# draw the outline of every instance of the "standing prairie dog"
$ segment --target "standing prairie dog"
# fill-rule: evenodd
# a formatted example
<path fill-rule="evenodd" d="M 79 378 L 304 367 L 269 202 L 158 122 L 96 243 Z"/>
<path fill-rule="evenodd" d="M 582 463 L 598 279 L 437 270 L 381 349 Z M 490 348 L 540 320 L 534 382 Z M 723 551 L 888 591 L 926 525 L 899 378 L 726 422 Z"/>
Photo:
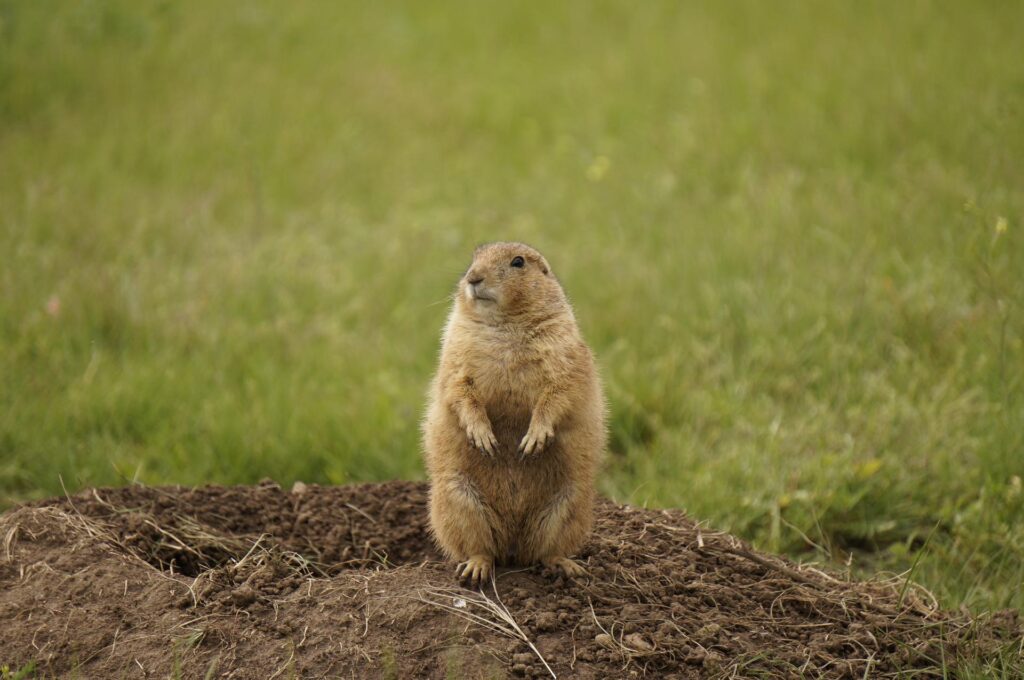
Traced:
<path fill-rule="evenodd" d="M 476 248 L 472 264 L 459 283 L 443 337 L 439 368 L 434 378 L 423 429 L 426 464 L 431 481 L 430 522 L 435 539 L 447 556 L 460 562 L 456 575 L 475 585 L 490 577 L 495 563 L 530 565 L 538 562 L 574 578 L 586 572 L 569 557 L 579 549 L 591 527 L 595 476 L 606 442 L 605 404 L 592 353 L 581 337 L 570 305 L 543 255 L 521 243 L 493 243 Z"/>

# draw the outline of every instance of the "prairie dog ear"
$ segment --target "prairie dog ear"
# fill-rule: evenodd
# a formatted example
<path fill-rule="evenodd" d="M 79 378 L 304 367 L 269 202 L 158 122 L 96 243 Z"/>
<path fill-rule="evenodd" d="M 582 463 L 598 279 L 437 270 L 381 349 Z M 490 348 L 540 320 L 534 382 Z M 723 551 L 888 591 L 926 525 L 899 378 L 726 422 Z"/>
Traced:
<path fill-rule="evenodd" d="M 548 275 L 551 273 L 551 269 L 547 261 L 544 257 L 539 255 L 539 266 L 541 270 L 544 275 Z"/>

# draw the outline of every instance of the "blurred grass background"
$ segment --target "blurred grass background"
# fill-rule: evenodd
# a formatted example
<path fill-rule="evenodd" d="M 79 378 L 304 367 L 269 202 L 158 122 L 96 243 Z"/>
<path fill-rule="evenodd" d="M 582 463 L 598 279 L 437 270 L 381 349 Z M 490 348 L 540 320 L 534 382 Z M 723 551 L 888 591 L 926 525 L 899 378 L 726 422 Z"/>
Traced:
<path fill-rule="evenodd" d="M 478 241 L 524 239 L 545 251 L 574 302 L 583 329 L 600 359 L 611 405 L 613 438 L 602 490 L 620 500 L 681 508 L 772 550 L 841 564 L 852 554 L 854 571 L 909 569 L 948 606 L 1023 607 L 1024 570 L 1024 279 L 1024 9 L 1016 2 L 817 3 L 536 2 L 270 3 L 0 0 L 0 494 L 7 504 L 87 485 L 281 481 L 334 483 L 422 476 L 418 424 L 450 293 Z"/>

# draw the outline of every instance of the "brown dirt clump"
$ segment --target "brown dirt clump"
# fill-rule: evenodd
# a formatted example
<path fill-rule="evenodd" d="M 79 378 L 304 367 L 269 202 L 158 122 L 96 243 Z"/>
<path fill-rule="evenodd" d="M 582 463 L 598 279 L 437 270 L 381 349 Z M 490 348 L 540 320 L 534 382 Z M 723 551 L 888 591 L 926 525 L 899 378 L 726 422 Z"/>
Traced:
<path fill-rule="evenodd" d="M 500 571 L 495 582 L 476 592 L 456 586 L 451 565 L 440 562 L 426 527 L 426 485 L 419 483 L 392 483 L 328 488 L 299 484 L 289 492 L 270 482 L 255 487 L 147 488 L 98 489 L 14 509 L 0 517 L 0 661 L 15 670 L 33 664 L 40 675 L 90 677 L 275 678 L 626 677 L 882 677 L 909 670 L 929 674 L 964 658 L 983 658 L 1021 639 L 1015 611 L 978 618 L 940 610 L 925 591 L 898 580 L 851 582 L 831 573 L 758 552 L 732 536 L 703 529 L 680 512 L 648 510 L 601 501 L 595 530 L 581 556 L 591 576 L 578 584 L 538 568 Z"/>

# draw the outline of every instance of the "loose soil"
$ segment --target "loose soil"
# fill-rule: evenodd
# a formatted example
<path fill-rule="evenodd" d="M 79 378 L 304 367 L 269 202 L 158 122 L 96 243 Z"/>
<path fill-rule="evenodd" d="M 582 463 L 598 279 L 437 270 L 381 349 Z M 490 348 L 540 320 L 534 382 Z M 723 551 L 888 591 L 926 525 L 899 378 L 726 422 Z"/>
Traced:
<path fill-rule="evenodd" d="M 432 544 L 426 523 L 426 485 L 406 482 L 340 487 L 297 486 L 289 491 L 268 482 L 255 487 L 147 488 L 98 489 L 13 509 L 0 519 L 0 663 L 17 670 L 33 662 L 40 676 L 92 678 L 448 678 L 563 677 L 567 678 L 880 677 L 915 670 L 930 674 L 962 657 L 983 658 L 1021 638 L 1016 611 L 979 617 L 940 610 L 927 592 L 896 579 L 856 583 L 830 572 L 755 551 L 735 537 L 703 528 L 679 511 L 649 510 L 601 501 L 594 533 L 580 556 L 590 578 L 576 583 L 538 567 L 500 570 L 495 581 L 476 591 L 459 587 Z"/>

